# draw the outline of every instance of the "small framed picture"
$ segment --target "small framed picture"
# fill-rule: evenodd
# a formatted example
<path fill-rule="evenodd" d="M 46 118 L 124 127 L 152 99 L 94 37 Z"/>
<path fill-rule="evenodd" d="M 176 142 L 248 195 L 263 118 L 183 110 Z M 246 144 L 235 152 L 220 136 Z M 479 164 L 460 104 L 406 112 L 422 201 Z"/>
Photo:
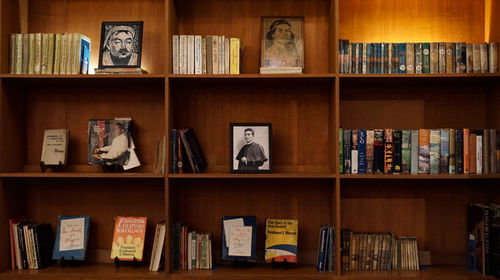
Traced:
<path fill-rule="evenodd" d="M 102 22 L 100 47 L 99 56 L 99 64 L 98 68 L 141 68 L 142 37 L 143 29 L 143 21 L 135 21 L 133 22 Z"/>
<path fill-rule="evenodd" d="M 272 173 L 272 155 L 271 151 L 272 127 L 271 123 L 230 123 L 230 173 Z"/>
<path fill-rule="evenodd" d="M 304 68 L 304 17 L 261 17 L 261 67 L 299 67 Z"/>

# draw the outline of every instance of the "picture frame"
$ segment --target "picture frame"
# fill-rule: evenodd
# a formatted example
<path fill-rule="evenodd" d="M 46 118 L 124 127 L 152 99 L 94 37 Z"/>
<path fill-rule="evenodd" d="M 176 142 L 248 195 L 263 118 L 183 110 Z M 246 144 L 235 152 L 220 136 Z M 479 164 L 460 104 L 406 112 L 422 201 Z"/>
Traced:
<path fill-rule="evenodd" d="M 230 173 L 241 173 L 245 174 L 252 173 L 272 173 L 272 123 L 230 123 L 230 149 L 229 153 L 230 157 L 229 164 Z"/>
<path fill-rule="evenodd" d="M 299 67 L 304 69 L 304 17 L 300 16 L 296 16 L 292 17 L 288 16 L 279 17 L 275 16 L 263 16 L 261 19 L 261 68 L 284 67 Z"/>
<path fill-rule="evenodd" d="M 98 67 L 99 69 L 108 68 L 140 68 L 141 66 L 142 47 L 143 21 L 130 21 L 128 22 L 102 22 L 101 31 L 101 36 L 99 48 L 99 60 Z"/>

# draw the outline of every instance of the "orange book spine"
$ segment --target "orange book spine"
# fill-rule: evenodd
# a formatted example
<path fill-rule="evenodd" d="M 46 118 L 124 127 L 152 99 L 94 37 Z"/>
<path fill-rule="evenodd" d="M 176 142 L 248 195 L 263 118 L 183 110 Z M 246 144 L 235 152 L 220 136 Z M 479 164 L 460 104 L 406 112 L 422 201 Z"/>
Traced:
<path fill-rule="evenodd" d="M 464 169 L 464 174 L 468 174 L 470 173 L 469 166 L 470 162 L 469 153 L 469 130 L 468 128 L 464 128 L 463 131 L 463 147 L 464 163 L 463 161 Z"/>
<path fill-rule="evenodd" d="M 477 139 L 476 134 L 472 133 L 471 133 L 469 137 L 469 173 L 471 174 L 475 174 L 477 173 L 477 169 L 476 167 L 477 163 L 476 156 L 476 145 Z"/>
<path fill-rule="evenodd" d="M 418 172 L 420 174 L 429 174 L 430 172 L 430 129 L 419 129 L 419 141 Z"/>

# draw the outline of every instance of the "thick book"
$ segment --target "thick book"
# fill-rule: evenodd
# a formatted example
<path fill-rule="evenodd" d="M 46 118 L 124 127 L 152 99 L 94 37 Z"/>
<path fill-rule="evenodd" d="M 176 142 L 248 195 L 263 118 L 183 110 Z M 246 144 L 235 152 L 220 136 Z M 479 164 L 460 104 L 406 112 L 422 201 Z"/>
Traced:
<path fill-rule="evenodd" d="M 180 133 L 184 147 L 192 169 L 196 173 L 200 173 L 204 171 L 207 166 L 207 163 L 193 129 L 191 128 L 187 128 L 180 130 Z"/>
<path fill-rule="evenodd" d="M 477 154 L 476 150 L 477 144 L 477 134 L 473 131 L 471 131 L 469 137 L 469 143 L 468 141 L 469 147 L 469 173 L 472 174 L 476 174 L 477 172 L 477 160 L 476 158 Z"/>
<path fill-rule="evenodd" d="M 473 73 L 481 73 L 481 49 L 480 44 L 472 44 L 472 67 Z"/>
<path fill-rule="evenodd" d="M 413 174 L 418 174 L 419 158 L 419 130 L 411 130 L 411 162 L 410 173 Z"/>
<path fill-rule="evenodd" d="M 393 130 L 391 129 L 384 129 L 384 174 L 392 174 L 394 170 L 394 157 L 393 159 L 394 151 L 393 134 Z"/>
<path fill-rule="evenodd" d="M 230 56 L 229 60 L 230 68 L 229 74 L 240 74 L 240 61 L 241 43 L 239 38 L 230 38 Z"/>
<path fill-rule="evenodd" d="M 34 74 L 41 74 L 42 54 L 42 34 L 40 33 L 36 33 L 35 36 L 34 55 Z"/>
<path fill-rule="evenodd" d="M 423 52 L 422 50 L 423 56 L 423 60 L 422 73 L 430 73 L 430 43 L 422 43 Z"/>
<path fill-rule="evenodd" d="M 390 64 L 391 74 L 394 74 L 399 73 L 399 44 L 397 43 L 392 43 L 391 46 L 391 62 Z"/>
<path fill-rule="evenodd" d="M 488 64 L 489 66 L 488 59 L 488 47 L 487 43 L 481 43 L 480 46 L 480 72 L 483 73 L 488 73 Z"/>
<path fill-rule="evenodd" d="M 400 130 L 393 130 L 393 173 L 398 174 L 402 172 L 402 131 Z"/>
<path fill-rule="evenodd" d="M 450 129 L 441 129 L 440 134 L 440 174 L 449 174 L 449 153 L 450 133 Z"/>
<path fill-rule="evenodd" d="M 22 34 L 22 59 L 21 74 L 28 74 L 29 60 L 29 34 Z"/>
<path fill-rule="evenodd" d="M 433 74 L 439 73 L 439 43 L 433 42 L 434 43 L 430 43 L 430 73 Z"/>
<path fill-rule="evenodd" d="M 450 129 L 449 136 L 449 174 L 455 174 L 456 172 L 456 155 L 455 150 L 456 152 L 456 139 L 455 141 L 456 134 L 456 130 L 454 129 Z"/>
<path fill-rule="evenodd" d="M 257 220 L 255 216 L 222 216 L 222 235 L 221 243 L 222 249 L 222 261 L 229 261 L 256 262 L 257 224 Z"/>
<path fill-rule="evenodd" d="M 446 73 L 446 43 L 444 42 L 439 42 L 438 45 L 438 62 L 439 60 L 438 69 L 438 73 Z"/>
<path fill-rule="evenodd" d="M 15 43 L 14 50 L 15 54 L 14 59 L 15 63 L 14 64 L 14 74 L 22 74 L 23 49 L 22 45 L 23 41 L 22 38 L 22 34 L 14 34 L 15 38 Z"/>
<path fill-rule="evenodd" d="M 402 130 L 401 147 L 401 159 L 402 157 L 401 164 L 401 172 L 404 174 L 409 174 L 411 170 L 411 163 L 412 165 L 411 158 L 411 130 Z"/>
<path fill-rule="evenodd" d="M 403 74 L 407 73 L 406 72 L 406 44 L 404 43 L 400 43 L 399 46 L 399 69 L 398 73 Z"/>
<path fill-rule="evenodd" d="M 476 137 L 476 170 L 477 174 L 482 174 L 483 172 L 483 135 L 478 133 Z"/>
<path fill-rule="evenodd" d="M 159 271 L 161 266 L 161 264 L 163 257 L 166 228 L 166 224 L 164 220 L 156 225 L 155 234 L 152 251 L 151 259 L 149 269 L 149 271 Z"/>
<path fill-rule="evenodd" d="M 374 174 L 383 174 L 385 169 L 384 160 L 385 153 L 384 152 L 384 130 L 382 129 L 375 129 L 374 132 Z"/>
<path fill-rule="evenodd" d="M 347 174 L 351 174 L 351 142 L 352 134 L 351 130 L 344 130 L 343 134 L 344 152 L 343 151 L 344 157 L 344 173 Z"/>
<path fill-rule="evenodd" d="M 415 43 L 415 73 L 417 74 L 421 74 L 423 73 L 424 63 L 423 43 Z"/>
<path fill-rule="evenodd" d="M 60 216 L 59 219 L 56 237 L 52 257 L 53 260 L 60 260 L 63 258 L 66 260 L 85 260 L 87 248 L 89 230 L 90 218 L 89 216 Z"/>
<path fill-rule="evenodd" d="M 463 143 L 463 129 L 457 129 L 455 132 L 455 152 L 456 170 L 456 174 L 462 174 L 464 173 L 463 148 L 464 148 Z"/>
<path fill-rule="evenodd" d="M 490 138 L 490 133 L 489 129 L 484 129 L 483 134 L 482 141 L 483 139 L 483 173 L 488 174 L 491 172 L 491 162 L 490 158 L 491 156 L 490 149 L 491 151 L 490 143 L 491 145 Z"/>
<path fill-rule="evenodd" d="M 196 74 L 194 73 L 195 65 L 195 36 L 193 35 L 187 35 L 187 74 Z"/>
<path fill-rule="evenodd" d="M 465 174 L 469 174 L 469 166 L 470 162 L 469 157 L 469 137 L 470 131 L 468 128 L 464 128 L 463 131 L 463 173 Z"/>
<path fill-rule="evenodd" d="M 373 174 L 374 168 L 374 130 L 367 130 L 366 133 L 366 174 Z"/>
<path fill-rule="evenodd" d="M 324 226 L 320 228 L 320 229 L 318 245 L 318 250 L 316 267 L 318 271 L 325 271 L 325 262 L 327 250 L 327 243 L 328 227 Z"/>
<path fill-rule="evenodd" d="M 359 157 L 358 159 L 359 149 L 359 131 L 357 130 L 351 130 L 351 173 L 354 174 L 358 174 L 358 169 L 359 167 L 358 163 Z"/>
<path fill-rule="evenodd" d="M 447 42 L 446 44 L 445 42 L 446 54 L 446 73 L 450 74 L 454 73 L 454 65 L 453 54 L 454 56 L 453 49 L 453 43 Z"/>
<path fill-rule="evenodd" d="M 366 156 L 366 142 L 367 134 L 366 130 L 362 129 L 359 129 L 358 132 L 358 173 L 361 174 L 366 174 L 366 161 L 367 163 Z"/>
<path fill-rule="evenodd" d="M 430 173 L 430 129 L 419 129 L 419 157 L 418 162 L 419 162 L 418 166 L 419 174 L 426 174 Z"/>
<path fill-rule="evenodd" d="M 278 262 L 297 263 L 298 226 L 298 220 L 294 219 L 266 219 L 265 240 L 265 262 Z"/>
<path fill-rule="evenodd" d="M 490 42 L 488 48 L 489 46 L 489 52 L 488 50 L 489 56 L 489 73 L 497 73 L 498 71 L 498 42 Z"/>
<path fill-rule="evenodd" d="M 202 73 L 202 37 L 199 35 L 195 35 L 194 38 L 194 74 L 198 74 L 201 75 Z"/>
<path fill-rule="evenodd" d="M 49 129 L 44 131 L 43 143 L 42 144 L 41 161 L 46 165 L 66 165 L 68 145 L 69 141 L 69 129 Z"/>
<path fill-rule="evenodd" d="M 415 73 L 415 44 L 413 43 L 406 43 L 406 73 L 411 74 Z"/>
<path fill-rule="evenodd" d="M 54 237 L 52 229 L 50 224 L 40 224 L 33 226 L 33 231 L 35 243 L 35 247 L 37 259 L 37 266 L 39 269 L 47 267 L 53 264 L 54 262 L 52 258 L 54 246 Z"/>
<path fill-rule="evenodd" d="M 116 258 L 121 261 L 142 261 L 144 248 L 147 221 L 147 217 L 127 217 L 117 216 L 115 219 L 115 225 L 111 250 L 111 254 L 110 259 L 113 260 Z"/>
<path fill-rule="evenodd" d="M 172 73 L 175 74 L 180 74 L 179 63 L 179 35 L 172 35 Z"/>
<path fill-rule="evenodd" d="M 339 151 L 338 149 L 339 155 L 339 173 L 342 174 L 344 173 L 344 156 L 343 139 L 344 137 L 343 132 L 343 127 L 339 128 Z"/>

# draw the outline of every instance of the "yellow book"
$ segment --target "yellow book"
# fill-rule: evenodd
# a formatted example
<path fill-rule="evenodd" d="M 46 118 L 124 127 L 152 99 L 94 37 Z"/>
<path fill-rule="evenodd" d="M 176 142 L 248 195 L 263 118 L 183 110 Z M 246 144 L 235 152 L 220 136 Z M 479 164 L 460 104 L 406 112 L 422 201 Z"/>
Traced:
<path fill-rule="evenodd" d="M 17 74 L 22 74 L 22 34 L 15 34 L 15 62 L 14 73 Z"/>
<path fill-rule="evenodd" d="M 39 74 L 41 73 L 42 55 L 42 34 L 40 33 L 36 33 L 35 36 L 34 55 L 34 74 Z"/>
<path fill-rule="evenodd" d="M 67 38 L 68 34 L 63 34 L 61 37 L 61 48 L 59 61 L 60 65 L 60 70 L 59 74 L 66 74 L 66 70 L 67 60 L 66 60 L 68 48 L 67 45 Z"/>
<path fill-rule="evenodd" d="M 49 44 L 49 34 L 45 33 L 42 34 L 41 57 L 41 74 L 48 74 L 48 64 Z"/>
<path fill-rule="evenodd" d="M 297 263 L 298 224 L 298 220 L 292 219 L 266 219 L 266 224 L 265 259 L 266 262 L 280 262 Z"/>
<path fill-rule="evenodd" d="M 55 34 L 54 51 L 54 58 L 53 56 L 54 61 L 53 74 L 57 74 L 56 75 L 60 73 L 60 62 L 61 50 L 61 46 L 62 34 Z"/>
<path fill-rule="evenodd" d="M 66 55 L 65 59 L 66 63 L 66 70 L 65 74 L 72 74 L 73 64 L 73 59 L 72 59 L 74 54 L 73 41 L 73 34 L 71 33 L 67 33 L 66 50 Z"/>
<path fill-rule="evenodd" d="M 54 68 L 54 60 L 55 36 L 53 33 L 49 33 L 48 36 L 48 48 L 47 53 L 48 51 L 47 58 L 48 56 L 47 63 L 47 74 L 53 74 Z"/>
<path fill-rule="evenodd" d="M 28 74 L 34 74 L 35 56 L 35 35 L 34 33 L 30 33 L 29 36 L 29 55 L 28 70 Z"/>
<path fill-rule="evenodd" d="M 240 74 L 240 39 L 238 38 L 230 38 L 230 61 L 229 59 L 230 65 L 230 70 L 229 74 Z"/>
<path fill-rule="evenodd" d="M 115 220 L 115 227 L 112 245 L 111 260 L 117 258 L 121 261 L 134 261 L 132 260 L 142 261 L 145 238 L 147 219 L 147 217 L 123 217 L 117 216 Z"/>

